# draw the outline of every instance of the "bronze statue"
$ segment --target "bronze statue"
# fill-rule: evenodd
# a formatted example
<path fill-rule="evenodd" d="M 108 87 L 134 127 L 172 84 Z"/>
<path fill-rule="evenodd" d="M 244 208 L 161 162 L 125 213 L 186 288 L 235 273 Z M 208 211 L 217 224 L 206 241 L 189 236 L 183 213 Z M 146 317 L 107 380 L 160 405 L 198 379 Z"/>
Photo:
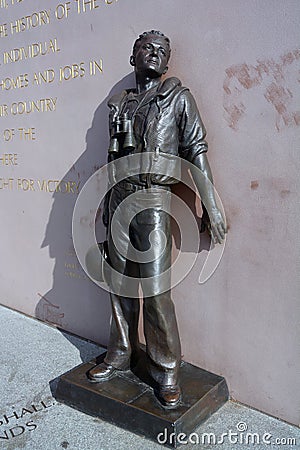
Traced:
<path fill-rule="evenodd" d="M 154 152 L 159 159 L 160 154 L 169 154 L 178 156 L 191 162 L 206 177 L 199 177 L 196 170 L 192 175 L 206 209 L 204 220 L 215 243 L 221 243 L 224 239 L 226 231 L 225 221 L 216 203 L 212 184 L 212 176 L 206 154 L 207 150 L 206 133 L 194 99 L 188 89 L 182 86 L 180 81 L 174 77 L 162 80 L 162 76 L 169 70 L 167 66 L 171 51 L 169 39 L 159 31 L 152 30 L 141 34 L 134 44 L 130 63 L 134 67 L 136 79 L 136 89 L 124 91 L 109 100 L 110 113 L 110 133 L 111 139 L 108 162 L 132 153 Z M 170 165 L 170 177 L 152 173 L 143 173 L 130 176 L 113 187 L 107 196 L 103 219 L 107 229 L 108 251 L 111 265 L 117 271 L 128 276 L 145 278 L 154 276 L 154 284 L 159 278 L 159 274 L 171 266 L 171 242 L 170 217 L 161 205 L 162 192 L 170 191 L 172 184 L 177 182 Z M 155 295 L 143 297 L 143 313 L 148 371 L 155 383 L 155 393 L 162 406 L 166 408 L 174 408 L 180 403 L 181 391 L 178 382 L 178 373 L 181 357 L 181 348 L 174 308 L 170 289 Z M 137 285 L 135 298 L 119 295 L 111 292 L 112 320 L 108 349 L 104 361 L 91 369 L 87 375 L 92 382 L 105 382 L 120 371 L 129 369 L 132 359 L 138 356 L 139 349 L 138 334 L 139 302 Z M 140 212 L 133 218 L 129 228 L 129 239 L 138 251 L 146 251 L 149 245 L 149 235 L 154 230 L 161 230 L 166 238 L 163 253 L 158 242 L 157 255 L 151 262 L 140 263 L 120 255 L 111 237 L 111 223 L 114 212 L 120 203 L 132 193 L 149 192 L 155 198 L 155 205 Z M 119 223 L 119 235 L 121 240 L 128 228 Z"/>

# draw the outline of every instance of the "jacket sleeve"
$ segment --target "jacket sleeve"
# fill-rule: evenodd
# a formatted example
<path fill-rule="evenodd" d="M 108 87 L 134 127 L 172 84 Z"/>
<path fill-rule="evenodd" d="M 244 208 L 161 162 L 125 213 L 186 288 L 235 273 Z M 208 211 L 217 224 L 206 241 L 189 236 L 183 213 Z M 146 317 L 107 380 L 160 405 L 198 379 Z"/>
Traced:
<path fill-rule="evenodd" d="M 179 132 L 179 155 L 183 158 L 193 162 L 196 156 L 207 151 L 208 147 L 207 143 L 205 139 L 206 135 L 206 131 L 202 121 L 195 101 L 190 91 L 186 89 L 178 96 L 175 109 L 176 119 Z"/>

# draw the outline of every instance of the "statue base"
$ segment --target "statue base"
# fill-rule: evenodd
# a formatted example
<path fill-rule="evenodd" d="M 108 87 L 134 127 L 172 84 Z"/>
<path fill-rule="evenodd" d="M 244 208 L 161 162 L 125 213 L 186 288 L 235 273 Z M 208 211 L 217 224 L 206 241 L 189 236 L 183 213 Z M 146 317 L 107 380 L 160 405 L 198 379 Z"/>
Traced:
<path fill-rule="evenodd" d="M 93 383 L 88 380 L 86 374 L 90 368 L 104 360 L 105 352 L 97 360 L 82 364 L 59 377 L 57 388 L 54 394 L 57 400 L 88 414 L 95 416 L 125 429 L 153 440 L 157 443 L 173 448 L 177 447 L 183 440 L 187 440 L 190 433 L 225 403 L 228 399 L 228 388 L 224 378 L 204 370 L 185 362 L 180 365 L 179 381 L 182 391 L 182 401 L 176 409 L 166 409 L 161 406 L 148 383 L 145 383 L 146 377 L 144 370 L 145 362 L 141 358 L 139 366 L 131 371 L 119 372 L 110 380 L 99 383 Z M 177 440 L 179 433 L 184 433 L 185 437 L 181 434 Z"/>

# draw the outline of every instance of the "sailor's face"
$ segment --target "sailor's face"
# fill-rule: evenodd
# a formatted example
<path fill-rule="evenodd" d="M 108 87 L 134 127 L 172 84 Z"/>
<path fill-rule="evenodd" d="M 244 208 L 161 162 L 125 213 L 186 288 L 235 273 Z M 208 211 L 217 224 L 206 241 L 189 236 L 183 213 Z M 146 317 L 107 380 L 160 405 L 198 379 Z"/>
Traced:
<path fill-rule="evenodd" d="M 159 77 L 167 71 L 167 65 L 170 54 L 169 46 L 165 38 L 157 35 L 148 35 L 143 38 L 137 50 L 134 59 L 135 72 L 140 73 L 144 73 L 150 76 Z"/>

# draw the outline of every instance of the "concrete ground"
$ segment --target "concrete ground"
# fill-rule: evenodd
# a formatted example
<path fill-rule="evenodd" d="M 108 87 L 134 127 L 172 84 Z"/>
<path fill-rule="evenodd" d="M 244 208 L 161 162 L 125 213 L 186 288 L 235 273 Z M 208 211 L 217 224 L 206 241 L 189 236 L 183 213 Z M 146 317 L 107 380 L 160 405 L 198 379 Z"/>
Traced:
<path fill-rule="evenodd" d="M 0 358 L 0 449 L 11 450 L 57 450 L 61 449 L 76 450 L 115 450 L 132 449 L 155 450 L 162 449 L 165 439 L 163 430 L 156 443 L 56 402 L 51 393 L 49 382 L 80 363 L 88 361 L 101 353 L 102 349 L 98 346 L 63 332 L 16 312 L 0 306 L 0 323 L 1 335 Z M 300 449 L 300 433 L 299 429 L 254 410 L 233 402 L 229 402 L 189 436 L 181 436 L 182 449 L 233 449 L 237 450 L 256 449 Z"/>

